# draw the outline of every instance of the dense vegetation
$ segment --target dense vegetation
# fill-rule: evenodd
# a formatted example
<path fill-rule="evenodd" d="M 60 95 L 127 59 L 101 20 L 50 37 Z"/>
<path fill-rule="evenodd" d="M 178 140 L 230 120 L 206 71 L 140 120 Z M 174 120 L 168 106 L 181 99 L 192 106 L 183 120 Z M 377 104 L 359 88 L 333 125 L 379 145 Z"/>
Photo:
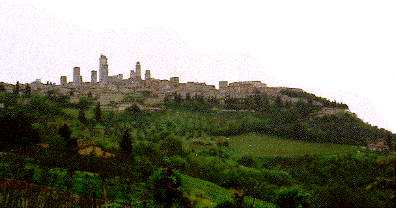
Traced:
<path fill-rule="evenodd" d="M 243 99 L 229 98 L 224 99 L 224 105 L 221 105 L 217 99 L 213 98 L 205 99 L 201 96 L 182 99 L 179 94 L 168 95 L 165 99 L 165 108 L 186 112 L 200 112 L 193 115 L 198 115 L 189 120 L 187 125 L 191 125 L 197 119 L 203 121 L 199 131 L 203 131 L 212 136 L 217 136 L 221 135 L 228 136 L 252 132 L 256 132 L 288 138 L 312 142 L 327 143 L 349 144 L 354 145 L 365 145 L 368 140 L 375 138 L 382 138 L 395 137 L 395 135 L 384 129 L 379 129 L 368 124 L 359 119 L 356 115 L 347 111 L 341 111 L 342 113 L 317 116 L 317 113 L 326 106 L 338 107 L 342 109 L 348 108 L 345 104 L 340 104 L 336 102 L 331 102 L 323 98 L 319 98 L 311 94 L 284 90 L 281 93 L 296 97 L 302 98 L 296 103 L 284 102 L 279 97 L 272 97 L 265 94 L 258 93 Z M 324 105 L 314 105 L 312 101 L 320 102 Z M 214 107 L 220 110 L 213 111 Z"/>
<path fill-rule="evenodd" d="M 334 143 L 348 145 L 365 145 L 366 139 L 379 138 L 391 138 L 389 145 L 394 146 L 394 134 L 368 125 L 349 112 L 318 117 L 314 115 L 323 107 L 304 101 L 304 97 L 296 103 L 283 103 L 280 98 L 259 94 L 243 99 L 227 98 L 223 103 L 215 98 L 205 99 L 201 96 L 182 98 L 177 94 L 166 97 L 164 105 L 159 106 L 167 110 L 154 112 L 142 112 L 136 104 L 121 112 L 102 111 L 92 98 L 83 98 L 76 104 L 68 103 L 68 97 L 50 93 L 45 96 L 29 95 L 22 99 L 15 93 L 0 92 L 6 108 L 0 110 L 1 127 L 0 184 L 0 206 L 19 206 L 24 203 L 33 206 L 93 206 L 117 201 L 120 206 L 124 204 L 146 207 L 250 207 L 275 206 L 284 207 L 310 206 L 317 207 L 349 207 L 353 206 L 388 207 L 393 206 L 395 180 L 394 173 L 395 156 L 388 153 L 374 153 L 351 146 L 331 153 L 323 147 L 323 154 L 282 156 L 241 153 L 237 146 L 247 144 L 236 140 L 245 136 L 261 145 L 270 138 L 288 141 L 298 141 L 300 146 L 309 143 Z M 93 139 L 115 156 L 106 158 L 78 154 L 77 139 Z M 210 182 L 234 192 L 219 195 L 214 185 L 207 185 L 207 190 L 198 193 L 195 178 Z M 48 143 L 50 148 L 40 148 L 39 143 Z"/>

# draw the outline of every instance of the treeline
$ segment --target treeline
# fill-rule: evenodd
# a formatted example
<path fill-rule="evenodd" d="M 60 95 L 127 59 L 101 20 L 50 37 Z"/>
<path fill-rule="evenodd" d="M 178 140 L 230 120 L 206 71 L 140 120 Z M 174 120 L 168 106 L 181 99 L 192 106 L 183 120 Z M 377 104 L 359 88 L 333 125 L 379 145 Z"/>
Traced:
<path fill-rule="evenodd" d="M 286 89 L 280 91 L 280 94 L 286 95 L 290 97 L 300 98 L 308 100 L 309 102 L 316 101 L 321 103 L 326 107 L 331 107 L 335 108 L 348 109 L 348 105 L 343 103 L 339 103 L 335 101 L 331 101 L 325 98 L 318 97 L 311 93 L 302 92 Z"/>

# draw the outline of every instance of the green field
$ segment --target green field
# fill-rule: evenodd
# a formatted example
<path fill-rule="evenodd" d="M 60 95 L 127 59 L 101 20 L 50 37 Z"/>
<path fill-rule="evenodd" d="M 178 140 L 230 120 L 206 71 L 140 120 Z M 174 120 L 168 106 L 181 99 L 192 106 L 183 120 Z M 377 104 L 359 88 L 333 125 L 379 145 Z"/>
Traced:
<path fill-rule="evenodd" d="M 283 139 L 275 136 L 264 135 L 255 133 L 250 133 L 237 136 L 229 137 L 229 147 L 232 151 L 232 154 L 237 157 L 246 155 L 259 156 L 280 156 L 297 155 L 314 154 L 331 153 L 356 149 L 356 146 L 346 145 L 333 144 L 315 143 L 311 143 L 299 141 Z"/>
<path fill-rule="evenodd" d="M 64 108 L 63 110 L 62 108 L 62 112 L 63 112 L 76 118 L 78 118 L 78 116 L 79 110 L 74 108 Z M 87 117 L 89 119 L 95 118 L 94 117 L 93 109 L 92 108 L 85 111 L 86 118 Z"/>

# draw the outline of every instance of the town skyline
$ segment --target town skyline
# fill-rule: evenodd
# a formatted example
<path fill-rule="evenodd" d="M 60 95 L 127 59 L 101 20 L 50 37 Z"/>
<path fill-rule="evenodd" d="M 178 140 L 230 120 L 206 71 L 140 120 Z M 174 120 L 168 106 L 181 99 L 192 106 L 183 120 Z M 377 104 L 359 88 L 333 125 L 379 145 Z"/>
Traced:
<path fill-rule="evenodd" d="M 348 104 L 351 110 L 366 122 L 391 130 L 396 129 L 396 120 L 392 114 L 394 100 L 390 95 L 396 87 L 395 63 L 391 61 L 395 54 L 390 50 L 396 46 L 394 38 L 395 32 L 387 26 L 394 15 L 390 9 L 393 3 L 384 1 L 380 4 L 363 3 L 355 1 L 340 5 L 340 1 L 328 4 L 305 1 L 283 5 L 276 3 L 266 3 L 262 5 L 255 2 L 248 4 L 227 3 L 223 2 L 212 4 L 205 2 L 196 5 L 180 4 L 173 2 L 155 7 L 139 2 L 129 6 L 118 3 L 77 4 L 72 1 L 67 4 L 55 4 L 36 1 L 15 1 L 0 4 L 3 12 L 0 16 L 3 39 L 1 41 L 1 82 L 14 84 L 18 81 L 28 83 L 41 78 L 42 82 L 50 81 L 59 84 L 59 77 L 65 75 L 71 80 L 74 67 L 80 67 L 83 81 L 89 81 L 91 70 L 98 70 L 98 56 L 103 52 L 109 59 L 110 75 L 123 74 L 126 78 L 138 60 L 142 65 L 142 71 L 151 70 L 151 76 L 160 79 L 169 79 L 174 76 L 180 77 L 180 82 L 201 82 L 218 87 L 218 82 L 222 80 L 231 82 L 260 80 L 270 86 L 279 86 L 299 88 L 316 95 Z M 339 15 L 332 19 L 334 12 Z M 70 11 L 80 15 L 71 15 Z M 199 14 L 207 13 L 204 17 Z M 366 16 L 368 10 L 371 15 Z"/>

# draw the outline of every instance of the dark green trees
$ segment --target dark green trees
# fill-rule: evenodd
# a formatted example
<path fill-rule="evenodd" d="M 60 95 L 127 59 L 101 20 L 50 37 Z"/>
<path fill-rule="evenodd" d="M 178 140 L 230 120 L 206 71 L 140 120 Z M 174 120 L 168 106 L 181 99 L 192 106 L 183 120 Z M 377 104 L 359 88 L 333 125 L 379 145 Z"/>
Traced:
<path fill-rule="evenodd" d="M 238 163 L 243 165 L 247 167 L 252 167 L 256 166 L 256 163 L 254 159 L 250 156 L 244 156 L 236 161 L 238 162 Z"/>
<path fill-rule="evenodd" d="M 135 104 L 134 104 L 131 106 L 126 108 L 124 112 L 126 114 L 134 116 L 138 114 L 140 111 L 141 113 L 140 107 Z"/>
<path fill-rule="evenodd" d="M 299 99 L 297 103 L 296 104 L 296 109 L 299 114 L 303 117 L 307 116 L 309 113 L 309 108 L 308 106 L 303 99 Z"/>
<path fill-rule="evenodd" d="M 29 84 L 27 84 L 24 90 L 24 95 L 22 96 L 27 97 L 31 97 L 31 88 Z"/>
<path fill-rule="evenodd" d="M 71 137 L 71 133 L 72 133 L 67 124 L 65 124 L 59 129 L 59 133 L 61 137 L 62 137 L 66 144 L 66 150 L 68 154 L 72 154 L 76 153 L 78 145 L 77 141 L 76 139 Z"/>
<path fill-rule="evenodd" d="M 275 100 L 275 105 L 278 107 L 282 107 L 283 105 L 283 103 L 280 95 L 278 95 Z"/>
<path fill-rule="evenodd" d="M 96 122 L 100 122 L 101 121 L 102 111 L 101 113 L 100 103 L 98 102 L 94 110 L 95 116 L 95 118 Z"/>
<path fill-rule="evenodd" d="M 2 92 L 6 91 L 6 90 L 3 84 L 0 83 L 0 92 Z"/>
<path fill-rule="evenodd" d="M 13 94 L 16 96 L 18 96 L 20 88 L 19 84 L 19 80 L 14 87 L 13 90 Z"/>
<path fill-rule="evenodd" d="M 122 153 L 127 154 L 131 154 L 132 152 L 132 146 L 130 136 L 128 132 L 128 130 L 125 130 L 120 143 L 120 148 L 122 152 Z"/>
<path fill-rule="evenodd" d="M 91 99 L 86 97 L 82 97 L 77 104 L 77 107 L 80 109 L 86 110 L 87 109 L 92 105 L 92 101 Z"/>
<path fill-rule="evenodd" d="M 82 109 L 80 109 L 78 115 L 78 119 L 82 124 L 86 125 L 88 124 L 88 120 L 85 115 L 85 111 Z"/>
<path fill-rule="evenodd" d="M 284 189 L 279 192 L 275 200 L 275 204 L 280 208 L 284 208 L 303 207 L 309 207 L 309 205 L 306 201 L 307 196 L 304 196 L 300 194 L 298 190 L 294 189 Z"/>
<path fill-rule="evenodd" d="M 21 112 L 8 111 L 0 112 L 0 150 L 7 150 L 5 151 L 13 150 L 38 143 L 41 140 L 38 131 L 32 128 L 32 124 L 34 119 L 25 115 Z"/>
<path fill-rule="evenodd" d="M 182 192 L 179 189 L 181 185 L 181 178 L 179 174 L 173 172 L 171 168 L 167 167 L 169 168 L 161 169 L 154 173 L 150 178 L 151 192 L 153 196 L 154 203 L 157 205 L 162 205 L 166 208 L 171 208 L 174 204 L 178 204 L 180 208 L 181 207 L 191 207 L 191 202 L 187 198 L 183 196 Z"/>

